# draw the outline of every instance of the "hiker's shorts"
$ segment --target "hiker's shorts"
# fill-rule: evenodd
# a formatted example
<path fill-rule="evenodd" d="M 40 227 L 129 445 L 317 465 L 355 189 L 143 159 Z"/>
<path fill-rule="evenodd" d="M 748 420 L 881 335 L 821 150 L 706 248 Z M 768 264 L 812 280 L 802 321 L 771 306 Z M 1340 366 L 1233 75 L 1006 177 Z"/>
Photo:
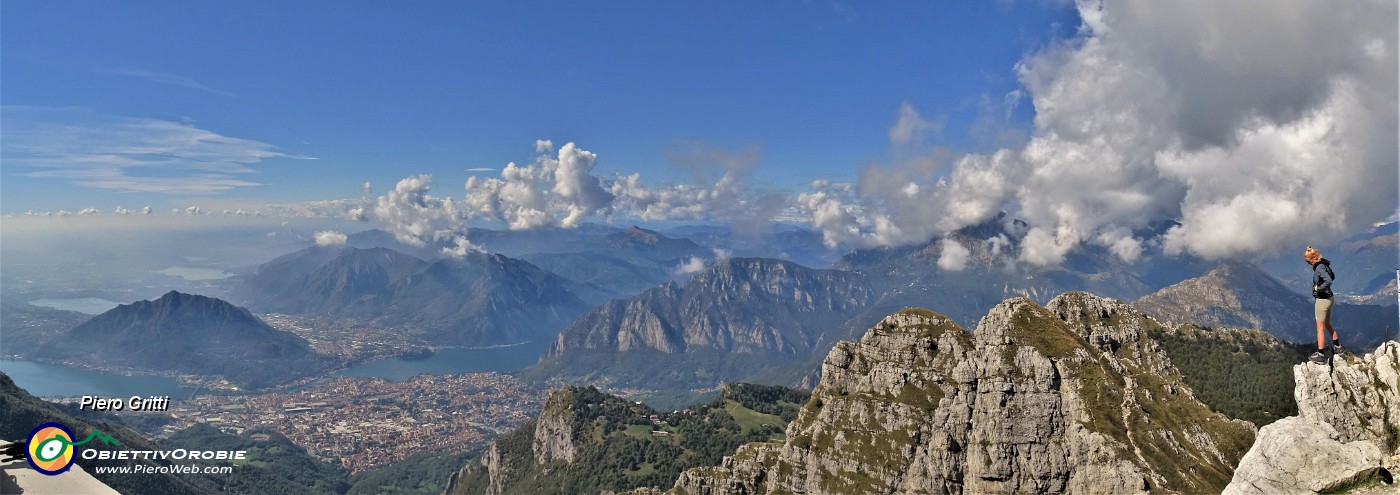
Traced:
<path fill-rule="evenodd" d="M 1327 299 L 1317 298 L 1315 301 L 1315 320 L 1322 322 L 1326 322 L 1330 321 L 1330 315 L 1332 311 L 1333 302 L 1332 299 Z"/>

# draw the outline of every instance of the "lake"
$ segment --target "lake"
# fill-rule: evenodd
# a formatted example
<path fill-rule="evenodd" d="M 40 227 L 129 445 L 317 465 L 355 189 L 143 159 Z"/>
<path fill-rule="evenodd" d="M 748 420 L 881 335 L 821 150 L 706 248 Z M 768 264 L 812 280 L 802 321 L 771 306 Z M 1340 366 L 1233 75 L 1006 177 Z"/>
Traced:
<path fill-rule="evenodd" d="M 158 272 L 167 275 L 181 278 L 188 281 L 196 281 L 215 280 L 227 278 L 235 275 L 221 269 L 180 267 L 171 267 Z"/>
<path fill-rule="evenodd" d="M 62 365 L 12 360 L 0 360 L 0 371 L 9 375 L 18 385 L 37 397 L 95 395 L 117 397 L 167 395 L 173 398 L 186 398 L 194 389 L 180 387 L 176 378 L 157 376 L 128 376 L 87 370 Z M 418 359 L 391 358 L 369 362 L 336 372 L 332 376 L 352 376 L 375 377 L 399 382 L 420 374 L 440 375 L 479 372 L 511 372 L 533 365 L 549 346 L 549 342 L 542 342 L 489 348 L 444 348 L 426 358 Z"/>
<path fill-rule="evenodd" d="M 134 395 L 149 396 L 167 396 L 184 399 L 194 390 L 180 387 L 176 378 L 157 376 L 127 376 L 87 370 L 61 365 L 24 361 L 0 360 L 0 371 L 10 376 L 19 386 L 37 397 L 95 395 L 126 398 Z"/>
<path fill-rule="evenodd" d="M 89 297 L 84 298 L 66 298 L 54 299 L 46 298 L 27 302 L 31 305 L 51 308 L 60 310 L 73 311 L 86 314 L 95 315 L 117 307 L 120 303 L 99 298 Z"/>
<path fill-rule="evenodd" d="M 533 342 L 518 345 L 486 348 L 443 348 L 429 357 L 421 359 L 392 358 L 368 362 L 335 373 L 336 376 L 354 376 L 375 377 L 395 381 L 402 381 L 419 374 L 431 374 L 436 375 L 494 371 L 501 372 L 517 371 L 536 363 L 541 355 L 548 350 L 550 342 Z"/>

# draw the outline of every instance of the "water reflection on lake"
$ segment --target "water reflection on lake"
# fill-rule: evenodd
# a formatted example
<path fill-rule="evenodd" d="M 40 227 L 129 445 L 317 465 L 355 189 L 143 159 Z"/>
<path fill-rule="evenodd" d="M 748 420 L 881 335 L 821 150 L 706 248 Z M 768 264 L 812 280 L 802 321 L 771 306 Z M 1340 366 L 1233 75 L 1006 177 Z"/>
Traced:
<path fill-rule="evenodd" d="M 18 386 L 37 396 L 70 396 L 95 395 L 126 398 L 134 395 L 149 396 L 169 396 L 173 398 L 186 398 L 193 390 L 189 388 L 182 388 L 174 377 L 150 376 L 128 376 L 81 369 L 62 365 L 26 361 L 0 360 L 0 371 L 10 376 Z"/>
<path fill-rule="evenodd" d="M 182 267 L 171 267 L 159 271 L 159 273 L 180 278 L 189 281 L 217 280 L 230 277 L 234 275 L 221 269 Z"/>
<path fill-rule="evenodd" d="M 46 307 L 60 310 L 73 311 L 93 315 L 99 314 L 118 306 L 120 303 L 99 298 L 89 297 L 83 298 L 47 298 L 30 301 L 27 303 L 35 306 Z"/>
<path fill-rule="evenodd" d="M 429 357 L 421 359 L 393 358 L 369 362 L 337 372 L 335 376 L 356 376 L 375 377 L 396 381 L 401 381 L 419 374 L 432 374 L 436 375 L 494 371 L 501 372 L 517 371 L 536 363 L 541 355 L 548 350 L 549 342 L 533 342 L 518 345 L 487 348 L 443 348 Z"/>

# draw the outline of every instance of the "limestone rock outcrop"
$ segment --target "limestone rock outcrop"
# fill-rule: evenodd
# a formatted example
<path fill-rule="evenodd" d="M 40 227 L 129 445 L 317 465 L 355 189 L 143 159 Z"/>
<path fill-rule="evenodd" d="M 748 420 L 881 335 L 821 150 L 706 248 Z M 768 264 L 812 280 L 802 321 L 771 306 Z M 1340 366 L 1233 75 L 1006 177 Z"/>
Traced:
<path fill-rule="evenodd" d="M 831 350 L 822 365 L 822 378 L 808 404 L 788 429 L 785 443 L 748 443 L 718 466 L 685 471 L 669 493 L 703 494 L 770 493 L 840 494 L 857 493 L 918 494 L 1219 492 L 1229 482 L 1234 466 L 1254 440 L 1254 426 L 1211 411 L 1196 398 L 1147 332 L 1161 326 L 1123 303 L 1082 293 L 1067 293 L 1042 307 L 1024 298 L 1007 300 L 982 319 L 975 333 L 964 330 L 946 317 L 924 310 L 907 310 L 888 316 L 856 342 L 842 341 Z"/>
<path fill-rule="evenodd" d="M 1240 495 L 1297 493 L 1308 494 L 1366 484 L 1390 484 L 1400 461 L 1394 457 L 1400 450 L 1400 358 L 1400 343 L 1389 341 L 1365 356 L 1337 356 L 1328 364 L 1305 363 L 1294 366 L 1295 393 L 1300 414 L 1268 425 L 1260 430 L 1257 441 L 1241 461 L 1230 484 L 1223 493 Z"/>

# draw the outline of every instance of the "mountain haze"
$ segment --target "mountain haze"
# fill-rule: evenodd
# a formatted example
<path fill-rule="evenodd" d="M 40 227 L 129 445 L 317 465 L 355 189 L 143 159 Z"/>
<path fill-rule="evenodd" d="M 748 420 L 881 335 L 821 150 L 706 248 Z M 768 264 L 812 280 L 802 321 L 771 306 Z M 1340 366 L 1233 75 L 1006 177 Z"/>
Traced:
<path fill-rule="evenodd" d="M 634 226 L 627 229 L 588 239 L 552 252 L 525 254 L 523 258 L 544 269 L 589 287 L 597 288 L 596 299 L 600 302 L 614 298 L 629 297 L 672 280 L 676 275 L 677 268 L 694 258 L 706 259 L 714 257 L 713 252 L 688 239 L 668 237 L 655 231 Z"/>
<path fill-rule="evenodd" d="M 321 315 L 361 319 L 381 325 L 405 328 L 438 345 L 495 345 L 552 339 L 559 328 L 587 308 L 569 288 L 571 283 L 525 261 L 501 255 L 472 252 L 461 258 L 449 257 L 426 261 L 385 247 L 365 248 L 315 246 L 268 261 L 244 282 L 251 307 L 268 312 Z"/>

